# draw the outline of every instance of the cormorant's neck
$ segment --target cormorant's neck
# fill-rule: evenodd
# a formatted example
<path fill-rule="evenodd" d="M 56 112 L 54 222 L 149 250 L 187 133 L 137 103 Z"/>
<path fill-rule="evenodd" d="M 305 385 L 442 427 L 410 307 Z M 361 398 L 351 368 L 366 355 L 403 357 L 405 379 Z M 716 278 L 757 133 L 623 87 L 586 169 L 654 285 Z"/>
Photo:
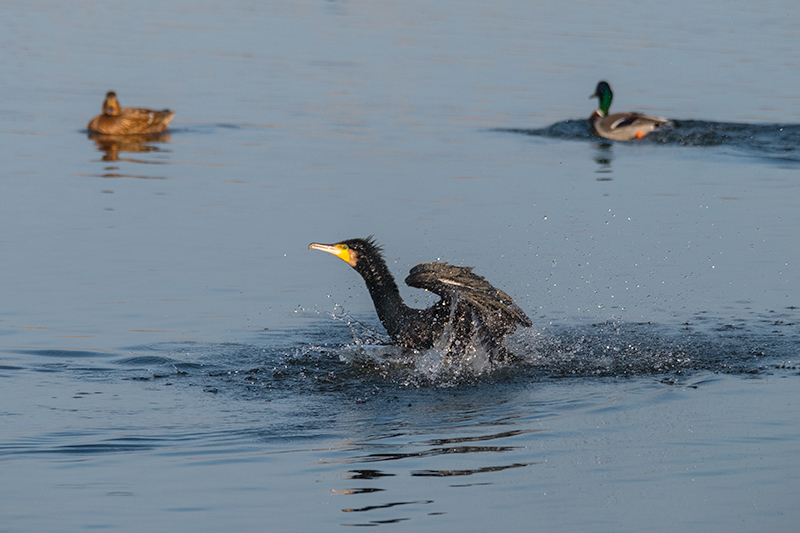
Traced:
<path fill-rule="evenodd" d="M 363 278 L 371 295 L 378 317 L 390 336 L 394 336 L 402 330 L 404 319 L 410 309 L 403 301 L 396 283 L 384 260 L 378 255 L 370 257 L 361 257 L 357 265 L 356 269 Z"/>

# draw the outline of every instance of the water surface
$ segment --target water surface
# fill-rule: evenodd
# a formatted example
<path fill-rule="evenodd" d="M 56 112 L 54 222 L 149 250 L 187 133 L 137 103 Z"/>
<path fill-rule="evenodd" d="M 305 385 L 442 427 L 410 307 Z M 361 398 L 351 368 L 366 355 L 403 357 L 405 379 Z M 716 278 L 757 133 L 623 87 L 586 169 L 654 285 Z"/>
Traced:
<path fill-rule="evenodd" d="M 490 528 L 580 531 L 790 531 L 798 521 L 797 412 L 800 200 L 798 10 L 792 1 L 762 3 L 591 3 L 561 6 L 440 2 L 152 3 L 65 7 L 55 3 L 5 3 L 0 44 L 2 141 L 0 208 L 3 305 L 0 309 L 0 433 L 0 531 L 129 530 L 229 530 L 322 531 L 357 526 L 438 531 L 483 531 Z M 363 283 L 347 265 L 306 245 L 375 234 L 399 280 L 418 262 L 440 260 L 469 266 L 512 296 L 535 323 L 508 341 L 516 360 L 494 368 L 450 368 L 432 353 L 411 357 L 389 349 Z M 597 140 L 585 122 L 596 102 L 587 98 L 601 78 L 615 89 L 614 110 L 640 110 L 674 119 L 673 126 L 640 143 Z M 177 110 L 169 134 L 145 139 L 100 139 L 84 130 L 111 89 L 124 105 Z M 429 305 L 428 294 L 400 287 L 410 305 Z"/>

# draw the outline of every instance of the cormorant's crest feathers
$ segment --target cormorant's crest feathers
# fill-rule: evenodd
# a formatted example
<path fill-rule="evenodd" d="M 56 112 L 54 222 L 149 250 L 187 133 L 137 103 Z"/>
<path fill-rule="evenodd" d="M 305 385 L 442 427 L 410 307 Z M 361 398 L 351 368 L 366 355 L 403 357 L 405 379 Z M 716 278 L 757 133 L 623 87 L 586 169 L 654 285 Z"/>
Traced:
<path fill-rule="evenodd" d="M 378 244 L 375 240 L 373 235 L 371 235 L 364 239 L 363 240 L 366 245 L 377 253 L 383 255 L 383 249 L 382 245 Z"/>
<path fill-rule="evenodd" d="M 375 241 L 374 236 L 371 235 L 365 238 L 358 238 L 341 241 L 337 244 L 345 244 L 357 251 L 369 255 L 378 255 L 382 257 L 384 248 Z"/>

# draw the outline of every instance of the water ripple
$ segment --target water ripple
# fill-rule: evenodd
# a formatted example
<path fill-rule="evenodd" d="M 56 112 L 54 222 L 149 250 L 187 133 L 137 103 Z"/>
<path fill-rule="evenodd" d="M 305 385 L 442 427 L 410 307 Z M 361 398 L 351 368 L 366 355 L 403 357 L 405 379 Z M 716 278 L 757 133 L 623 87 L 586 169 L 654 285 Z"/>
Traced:
<path fill-rule="evenodd" d="M 100 442 L 68 444 L 54 444 L 62 441 L 66 438 L 74 439 L 76 435 L 52 434 L 36 438 L 0 443 L 0 456 L 9 455 L 84 455 L 109 454 L 146 451 L 156 448 L 163 439 L 141 438 L 117 438 L 104 440 Z"/>
<path fill-rule="evenodd" d="M 15 352 L 19 354 L 30 355 L 43 357 L 62 358 L 93 358 L 111 355 L 107 352 L 101 351 L 82 350 L 72 349 L 23 349 Z"/>

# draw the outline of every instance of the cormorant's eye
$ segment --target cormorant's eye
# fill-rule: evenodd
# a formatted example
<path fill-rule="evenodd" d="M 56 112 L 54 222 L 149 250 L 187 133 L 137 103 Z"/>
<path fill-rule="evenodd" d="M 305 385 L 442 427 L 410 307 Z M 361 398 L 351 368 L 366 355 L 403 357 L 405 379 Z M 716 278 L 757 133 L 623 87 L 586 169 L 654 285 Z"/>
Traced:
<path fill-rule="evenodd" d="M 348 250 L 348 246 L 346 245 L 341 245 L 341 249 L 344 250 Z"/>

